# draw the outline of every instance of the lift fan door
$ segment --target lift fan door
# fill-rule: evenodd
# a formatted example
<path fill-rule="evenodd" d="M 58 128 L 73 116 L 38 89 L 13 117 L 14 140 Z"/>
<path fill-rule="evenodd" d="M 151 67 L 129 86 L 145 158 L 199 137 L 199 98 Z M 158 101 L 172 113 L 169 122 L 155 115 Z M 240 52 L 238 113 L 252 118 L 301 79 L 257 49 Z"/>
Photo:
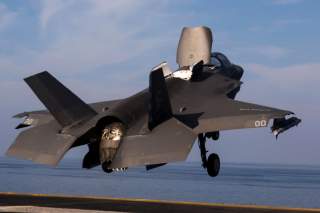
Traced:
<path fill-rule="evenodd" d="M 180 67 L 189 66 L 194 64 L 202 60 L 203 60 L 204 64 L 209 64 L 211 59 L 212 38 L 212 34 L 210 29 L 206 27 L 203 26 L 199 27 L 193 27 L 195 28 L 187 27 L 183 28 L 178 45 L 177 52 L 176 60 Z"/>

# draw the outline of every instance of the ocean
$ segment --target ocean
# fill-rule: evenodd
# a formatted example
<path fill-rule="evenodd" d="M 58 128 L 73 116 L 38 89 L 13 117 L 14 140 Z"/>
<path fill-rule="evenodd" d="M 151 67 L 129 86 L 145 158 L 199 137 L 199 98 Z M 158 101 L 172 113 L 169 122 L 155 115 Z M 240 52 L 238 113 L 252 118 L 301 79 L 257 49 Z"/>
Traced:
<path fill-rule="evenodd" d="M 58 167 L 54 168 L 33 164 L 29 162 L 0 157 L 0 192 L 7 192 L 36 193 L 54 194 L 107 196 L 112 197 L 153 199 L 187 201 L 223 203 L 234 204 L 249 204 L 296 207 L 320 208 L 320 166 L 296 166 L 256 164 L 245 164 L 223 163 L 221 167 L 220 176 L 213 178 L 208 176 L 205 170 L 201 168 L 201 162 L 187 162 L 171 164 L 152 170 L 148 171 L 141 167 L 137 168 L 130 168 L 126 171 L 109 174 L 104 173 L 99 167 L 89 170 L 81 169 L 81 160 L 71 159 L 64 159 Z"/>

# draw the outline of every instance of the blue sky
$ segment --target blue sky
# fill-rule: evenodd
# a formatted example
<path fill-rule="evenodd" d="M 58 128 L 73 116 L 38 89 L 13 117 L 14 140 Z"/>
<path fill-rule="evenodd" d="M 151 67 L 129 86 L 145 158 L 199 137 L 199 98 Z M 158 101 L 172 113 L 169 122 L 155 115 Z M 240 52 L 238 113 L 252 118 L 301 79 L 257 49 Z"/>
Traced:
<path fill-rule="evenodd" d="M 26 76 L 45 70 L 49 71 L 87 102 L 92 102 L 128 96 L 148 86 L 148 74 L 151 68 L 162 61 L 168 61 L 172 68 L 176 68 L 175 58 L 177 42 L 183 26 L 206 25 L 213 30 L 214 44 L 213 51 L 219 51 L 227 54 L 233 63 L 243 66 L 245 73 L 243 79 L 244 83 L 237 99 L 292 110 L 303 119 L 301 126 L 285 133 L 276 141 L 268 129 L 239 130 L 222 132 L 220 141 L 209 143 L 209 149 L 220 154 L 223 162 L 236 162 L 296 164 L 320 164 L 320 145 L 318 137 L 320 112 L 319 106 L 320 100 L 320 69 L 319 14 L 320 2 L 315 0 L 264 0 L 230 1 L 168 1 L 142 0 L 138 1 L 68 0 L 19 1 L 15 0 L 0 0 L 0 7 L 0 143 L 0 155 L 4 153 L 17 134 L 14 128 L 18 121 L 10 117 L 19 112 L 44 108 L 22 80 Z M 80 157 L 87 150 L 83 147 L 69 152 L 66 157 Z M 200 160 L 196 145 L 188 160 Z"/>

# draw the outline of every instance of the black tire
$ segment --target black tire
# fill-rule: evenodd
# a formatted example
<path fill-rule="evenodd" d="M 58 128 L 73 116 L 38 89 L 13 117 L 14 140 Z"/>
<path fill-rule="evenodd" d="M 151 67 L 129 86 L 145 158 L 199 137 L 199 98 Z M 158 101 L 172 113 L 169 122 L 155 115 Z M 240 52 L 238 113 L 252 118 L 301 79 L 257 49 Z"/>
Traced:
<path fill-rule="evenodd" d="M 216 131 L 214 132 L 209 132 L 205 133 L 205 135 L 207 138 L 211 138 L 213 140 L 218 140 L 220 135 L 219 132 L 220 131 Z"/>
<path fill-rule="evenodd" d="M 101 166 L 103 170 L 103 171 L 107 173 L 112 173 L 113 171 L 113 170 L 108 168 L 108 165 L 111 163 L 105 162 L 104 163 L 103 162 Z"/>
<path fill-rule="evenodd" d="M 208 175 L 212 177 L 216 177 L 219 173 L 220 169 L 220 159 L 218 155 L 214 153 L 213 153 L 209 155 L 207 162 L 207 171 Z"/>
<path fill-rule="evenodd" d="M 212 139 L 214 140 L 218 140 L 220 135 L 218 130 L 217 133 L 216 131 L 214 135 L 213 133 Z"/>

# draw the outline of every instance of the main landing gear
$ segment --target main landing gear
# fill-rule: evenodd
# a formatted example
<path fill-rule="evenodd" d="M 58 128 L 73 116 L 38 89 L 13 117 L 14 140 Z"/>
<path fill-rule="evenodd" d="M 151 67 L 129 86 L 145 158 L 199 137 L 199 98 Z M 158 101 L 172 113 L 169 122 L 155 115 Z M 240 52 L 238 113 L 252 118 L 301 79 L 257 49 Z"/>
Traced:
<path fill-rule="evenodd" d="M 214 177 L 218 175 L 220 170 L 220 160 L 218 155 L 214 153 L 210 154 L 208 158 L 207 157 L 207 151 L 205 146 L 206 140 L 207 135 L 208 133 L 204 134 L 199 134 L 198 137 L 198 142 L 201 155 L 202 163 L 202 167 L 207 169 L 207 172 L 209 176 Z M 218 139 L 219 135 L 219 133 L 217 132 L 215 133 L 209 133 L 211 134 L 215 134 L 218 136 L 216 137 L 211 137 L 215 139 L 215 138 Z"/>

